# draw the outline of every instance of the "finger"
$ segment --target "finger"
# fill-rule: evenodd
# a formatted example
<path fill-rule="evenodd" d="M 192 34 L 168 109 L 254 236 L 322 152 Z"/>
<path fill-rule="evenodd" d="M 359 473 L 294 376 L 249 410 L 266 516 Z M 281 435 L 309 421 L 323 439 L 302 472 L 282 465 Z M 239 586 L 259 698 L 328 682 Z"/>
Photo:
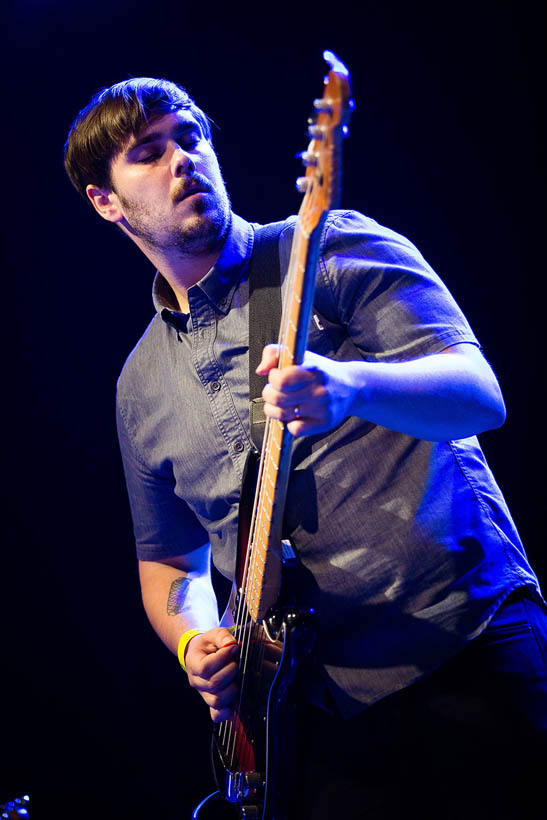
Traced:
<path fill-rule="evenodd" d="M 210 680 L 215 674 L 232 662 L 235 661 L 239 654 L 239 645 L 235 642 L 227 646 L 217 649 L 212 652 L 203 652 L 201 658 L 194 658 L 192 661 L 192 673 L 200 677 Z"/>
<path fill-rule="evenodd" d="M 239 690 L 239 686 L 235 683 L 221 692 L 217 693 L 201 692 L 200 693 L 203 699 L 209 707 L 218 708 L 225 708 L 233 706 L 237 698 Z"/>
<path fill-rule="evenodd" d="M 293 422 L 303 422 L 322 426 L 329 423 L 330 415 L 327 396 L 319 396 L 305 401 L 297 400 L 280 404 L 274 404 L 270 402 L 265 402 L 264 407 L 264 412 L 267 417 L 288 423 Z"/>
<path fill-rule="evenodd" d="M 270 344 L 263 349 L 261 361 L 256 370 L 257 375 L 267 375 L 271 369 L 277 367 L 279 356 L 279 345 L 275 344 Z"/>
<path fill-rule="evenodd" d="M 264 412 L 267 417 L 280 421 L 291 422 L 306 415 L 305 405 L 301 404 L 295 406 L 292 402 L 290 405 L 280 406 L 269 404 L 264 404 Z"/>
<path fill-rule="evenodd" d="M 190 677 L 190 684 L 201 691 L 213 693 L 217 693 L 228 687 L 238 676 L 239 670 L 238 663 L 232 662 L 227 665 L 211 676 L 202 673 L 200 674 L 192 673 Z"/>
<path fill-rule="evenodd" d="M 290 387 L 287 391 L 278 389 L 269 381 L 262 391 L 262 397 L 266 403 L 279 406 L 294 406 L 297 404 L 301 405 L 307 402 L 319 401 L 324 402 L 327 398 L 326 393 L 323 387 L 313 383 L 304 385 L 299 389 Z"/>
<path fill-rule="evenodd" d="M 326 413 L 329 397 L 323 385 L 314 383 L 305 386 L 301 389 L 287 392 L 278 391 L 270 382 L 262 390 L 262 397 L 264 401 L 264 412 L 271 417 L 286 420 L 301 417 L 322 418 Z M 273 411 L 273 407 L 282 408 L 289 412 L 280 414 Z"/>
<path fill-rule="evenodd" d="M 204 634 L 204 637 L 209 639 L 210 641 L 215 647 L 220 648 L 236 643 L 233 633 L 227 627 L 219 627 Z"/>
<path fill-rule="evenodd" d="M 210 714 L 213 722 L 216 723 L 222 722 L 228 720 L 232 717 L 233 713 L 233 708 L 228 707 L 222 709 L 210 708 Z"/>
<path fill-rule="evenodd" d="M 303 419 L 301 418 L 287 423 L 286 427 L 293 437 L 297 437 L 313 435 L 328 431 L 332 427 L 326 420 L 320 421 L 313 419 Z"/>
<path fill-rule="evenodd" d="M 219 627 L 201 634 L 191 639 L 190 643 L 188 644 L 187 655 L 193 654 L 202 656 L 216 653 L 220 649 L 228 646 L 232 646 L 237 643 L 232 633 L 226 627 Z"/>
<path fill-rule="evenodd" d="M 265 650 L 264 654 L 265 660 L 270 662 L 275 663 L 279 662 L 282 656 L 283 652 L 283 645 L 279 640 L 274 642 L 269 642 L 265 644 Z"/>
<path fill-rule="evenodd" d="M 308 369 L 298 366 L 290 366 L 279 369 L 276 367 L 272 368 L 268 374 L 269 383 L 277 390 L 281 392 L 292 392 L 308 388 L 312 385 L 322 385 L 324 382 L 322 375 L 317 369 Z"/>
<path fill-rule="evenodd" d="M 227 647 L 238 646 L 231 632 L 225 628 L 217 628 L 192 638 L 189 643 L 186 650 L 185 657 L 186 668 L 188 672 L 199 673 L 200 670 L 207 657 L 211 655 L 215 656 L 219 649 Z M 224 656 L 220 656 L 219 662 L 221 663 Z"/>

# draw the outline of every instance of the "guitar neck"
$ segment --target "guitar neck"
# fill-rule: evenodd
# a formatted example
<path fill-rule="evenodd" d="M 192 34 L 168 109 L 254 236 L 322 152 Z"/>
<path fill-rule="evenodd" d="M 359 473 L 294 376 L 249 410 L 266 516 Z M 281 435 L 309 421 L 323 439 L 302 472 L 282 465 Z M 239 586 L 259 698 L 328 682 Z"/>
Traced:
<path fill-rule="evenodd" d="M 281 533 L 292 451 L 292 437 L 285 424 L 268 418 L 266 425 L 251 527 L 249 559 L 245 595 L 247 608 L 253 621 L 261 620 L 278 598 L 281 579 Z M 286 291 L 288 295 L 284 307 L 279 337 L 279 367 L 284 368 L 302 362 L 306 348 L 315 287 L 315 273 L 319 251 L 321 229 L 326 217 L 326 212 L 311 234 L 303 228 L 301 218 L 297 223 L 291 254 Z"/>
<path fill-rule="evenodd" d="M 305 354 L 314 295 L 316 266 L 318 261 L 321 232 L 328 210 L 336 206 L 340 192 L 341 166 L 341 144 L 352 107 L 347 69 L 330 51 L 323 54 L 330 66 L 322 98 L 313 102 L 318 115 L 310 125 L 309 134 L 312 139 L 302 158 L 306 166 L 306 175 L 297 181 L 297 187 L 305 194 L 299 213 L 292 246 L 279 339 L 279 368 L 301 364 Z M 291 460 L 292 438 L 283 422 L 267 419 L 251 523 L 242 590 L 248 613 L 254 622 L 263 619 L 267 611 L 278 599 L 281 581 L 282 552 L 281 539 L 283 517 Z"/>

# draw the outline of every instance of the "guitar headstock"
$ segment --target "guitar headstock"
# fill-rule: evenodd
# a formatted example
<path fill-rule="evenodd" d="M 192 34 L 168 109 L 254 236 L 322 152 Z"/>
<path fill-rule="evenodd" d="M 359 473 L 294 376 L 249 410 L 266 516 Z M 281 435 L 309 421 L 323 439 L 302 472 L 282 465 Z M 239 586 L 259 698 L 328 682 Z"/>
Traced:
<path fill-rule="evenodd" d="M 319 223 L 324 212 L 337 207 L 341 192 L 342 152 L 342 139 L 348 135 L 348 123 L 354 104 L 351 94 L 349 70 L 331 51 L 324 51 L 323 56 L 329 65 L 329 71 L 324 81 L 325 85 L 322 97 L 314 101 L 314 114 L 309 121 L 309 134 L 311 141 L 306 151 L 300 155 L 306 168 L 306 174 L 297 180 L 297 189 L 305 194 L 299 213 L 301 228 L 309 234 Z"/>

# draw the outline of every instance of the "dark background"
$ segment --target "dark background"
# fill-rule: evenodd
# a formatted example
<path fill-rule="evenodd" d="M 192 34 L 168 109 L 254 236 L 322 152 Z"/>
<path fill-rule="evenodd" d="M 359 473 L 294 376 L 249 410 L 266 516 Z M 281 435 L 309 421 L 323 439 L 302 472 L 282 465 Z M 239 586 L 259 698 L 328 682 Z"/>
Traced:
<path fill-rule="evenodd" d="M 443 277 L 467 315 L 500 379 L 509 411 L 505 427 L 480 437 L 538 573 L 545 579 L 542 474 L 544 417 L 540 389 L 544 376 L 540 329 L 544 320 L 543 202 L 539 126 L 540 21 L 526 2 L 437 4 L 384 2 L 334 3 L 330 8 L 296 2 L 264 5 L 145 2 L 132 3 L 13 0 L 8 5 L 7 70 L 4 74 L 4 211 L 6 215 L 4 386 L 5 500 L 1 599 L 3 612 L 0 802 L 25 791 L 31 793 L 33 818 L 189 818 L 192 806 L 212 789 L 207 760 L 209 724 L 205 706 L 186 686 L 176 662 L 150 629 L 140 605 L 131 529 L 113 421 L 114 384 L 124 360 L 151 317 L 151 267 L 138 251 L 80 200 L 63 175 L 62 148 L 71 119 L 97 89 L 132 75 L 165 76 L 182 83 L 216 122 L 215 142 L 236 213 L 257 222 L 281 218 L 300 207 L 293 183 L 301 168 L 294 155 L 306 147 L 305 127 L 313 98 L 322 94 L 323 48 L 335 50 L 351 69 L 356 107 L 346 148 L 343 205 L 356 208 L 409 236 Z"/>

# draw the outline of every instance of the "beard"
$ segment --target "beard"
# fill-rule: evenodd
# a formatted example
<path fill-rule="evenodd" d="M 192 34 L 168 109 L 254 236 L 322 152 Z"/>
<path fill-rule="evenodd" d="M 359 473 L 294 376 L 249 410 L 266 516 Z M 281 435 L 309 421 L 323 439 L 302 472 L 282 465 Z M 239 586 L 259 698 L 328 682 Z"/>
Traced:
<path fill-rule="evenodd" d="M 214 188 L 208 180 L 200 174 L 195 174 L 190 180 L 185 182 L 173 195 L 173 205 L 185 200 L 185 215 L 178 220 L 175 218 L 172 224 L 167 224 L 146 203 L 127 198 L 117 192 L 125 214 L 125 226 L 129 233 L 140 239 L 150 250 L 196 256 L 211 254 L 221 247 L 226 237 L 231 219 L 231 205 L 225 186 Z M 185 195 L 197 185 L 203 195 L 186 200 Z"/>

